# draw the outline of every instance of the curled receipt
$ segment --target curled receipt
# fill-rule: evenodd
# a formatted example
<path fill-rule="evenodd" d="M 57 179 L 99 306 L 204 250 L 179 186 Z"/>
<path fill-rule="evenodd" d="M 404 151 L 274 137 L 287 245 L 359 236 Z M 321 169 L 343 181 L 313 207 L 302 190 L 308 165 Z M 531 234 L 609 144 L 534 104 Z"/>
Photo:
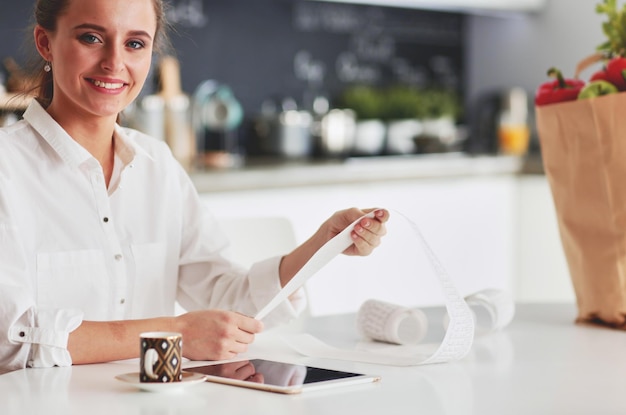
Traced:
<path fill-rule="evenodd" d="M 326 344 L 309 334 L 302 334 L 286 338 L 287 343 L 293 348 L 304 355 L 334 359 L 357 361 L 372 363 L 405 366 L 446 362 L 461 359 L 469 353 L 474 337 L 474 320 L 470 308 L 453 283 L 416 225 L 403 215 L 395 212 L 404 218 L 411 227 L 421 248 L 424 252 L 441 286 L 449 319 L 445 335 L 442 342 L 434 352 L 418 353 L 411 350 L 407 353 L 398 353 L 397 349 L 390 352 L 366 350 L 351 350 L 337 348 Z M 352 244 L 350 233 L 354 227 L 362 218 L 359 218 L 318 250 L 293 278 L 254 318 L 261 319 L 292 294 L 336 256 L 341 253 Z M 365 216 L 373 217 L 373 212 Z"/>
<path fill-rule="evenodd" d="M 336 256 L 341 253 L 353 243 L 350 234 L 356 224 L 365 217 L 374 218 L 374 211 L 358 219 L 348 226 L 340 233 L 333 238 L 320 248 L 310 259 L 294 276 L 272 300 L 255 315 L 255 319 L 261 320 L 297 290 L 304 285 L 306 281 L 322 268 Z"/>

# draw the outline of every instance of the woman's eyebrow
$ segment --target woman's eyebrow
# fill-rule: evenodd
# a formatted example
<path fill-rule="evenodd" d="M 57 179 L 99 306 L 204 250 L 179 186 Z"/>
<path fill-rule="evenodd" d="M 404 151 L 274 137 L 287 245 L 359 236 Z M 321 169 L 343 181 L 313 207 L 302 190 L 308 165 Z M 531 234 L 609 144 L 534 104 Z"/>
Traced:
<path fill-rule="evenodd" d="M 89 29 L 101 32 L 105 32 L 107 31 L 105 27 L 96 24 L 90 23 L 85 23 L 78 25 L 72 29 L 77 30 Z M 134 30 L 127 33 L 131 36 L 146 37 L 152 40 L 152 36 L 148 32 L 141 30 Z"/>
<path fill-rule="evenodd" d="M 96 24 L 88 23 L 84 23 L 74 27 L 73 30 L 86 29 L 92 29 L 97 31 L 101 31 L 103 32 L 107 30 L 102 26 Z"/>

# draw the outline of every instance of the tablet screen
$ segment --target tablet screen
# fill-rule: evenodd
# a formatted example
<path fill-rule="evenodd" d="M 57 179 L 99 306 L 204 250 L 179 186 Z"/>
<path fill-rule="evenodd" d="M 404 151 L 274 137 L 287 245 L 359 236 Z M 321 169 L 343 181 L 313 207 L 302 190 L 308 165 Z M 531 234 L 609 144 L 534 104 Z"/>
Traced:
<path fill-rule="evenodd" d="M 216 364 L 184 369 L 187 371 L 191 371 L 209 375 L 207 380 L 285 393 L 296 393 L 309 389 L 330 386 L 338 384 L 348 384 L 377 381 L 377 377 L 362 374 L 282 362 L 259 359 L 254 359 Z"/>

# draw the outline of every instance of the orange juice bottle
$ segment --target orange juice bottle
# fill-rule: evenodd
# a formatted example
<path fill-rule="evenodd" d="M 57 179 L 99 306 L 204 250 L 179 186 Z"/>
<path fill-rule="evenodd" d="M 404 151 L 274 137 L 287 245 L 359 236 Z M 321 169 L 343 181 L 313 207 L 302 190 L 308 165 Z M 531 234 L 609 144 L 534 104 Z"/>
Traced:
<path fill-rule="evenodd" d="M 502 154 L 515 155 L 524 155 L 528 150 L 530 138 L 530 130 L 528 124 L 528 101 L 526 92 L 521 88 L 517 87 L 509 90 L 503 98 L 502 104 L 502 108 L 499 119 L 498 130 L 498 143 L 499 149 Z"/>
<path fill-rule="evenodd" d="M 504 123 L 499 125 L 498 136 L 499 149 L 503 154 L 514 155 L 525 155 L 529 147 L 530 131 L 527 124 L 515 124 L 511 123 L 507 124 Z"/>

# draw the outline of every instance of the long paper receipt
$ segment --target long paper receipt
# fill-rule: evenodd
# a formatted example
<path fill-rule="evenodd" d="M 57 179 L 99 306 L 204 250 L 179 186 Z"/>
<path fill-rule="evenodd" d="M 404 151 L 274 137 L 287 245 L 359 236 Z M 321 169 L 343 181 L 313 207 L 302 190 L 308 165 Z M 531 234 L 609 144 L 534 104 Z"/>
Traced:
<path fill-rule="evenodd" d="M 469 353 L 474 337 L 474 321 L 470 308 L 453 283 L 416 225 L 402 214 L 395 212 L 405 219 L 414 232 L 419 246 L 424 252 L 441 286 L 449 319 L 449 323 L 443 340 L 433 353 L 425 354 L 400 346 L 383 350 L 364 350 L 342 349 L 330 346 L 309 334 L 300 334 L 286 339 L 290 346 L 304 355 L 326 358 L 402 366 L 408 366 L 424 364 L 441 363 L 461 359 Z M 352 244 L 350 234 L 356 224 L 364 217 L 374 217 L 372 212 L 355 221 L 335 237 L 322 246 L 270 302 L 258 312 L 255 318 L 261 320 L 307 282 L 306 281 Z"/>

